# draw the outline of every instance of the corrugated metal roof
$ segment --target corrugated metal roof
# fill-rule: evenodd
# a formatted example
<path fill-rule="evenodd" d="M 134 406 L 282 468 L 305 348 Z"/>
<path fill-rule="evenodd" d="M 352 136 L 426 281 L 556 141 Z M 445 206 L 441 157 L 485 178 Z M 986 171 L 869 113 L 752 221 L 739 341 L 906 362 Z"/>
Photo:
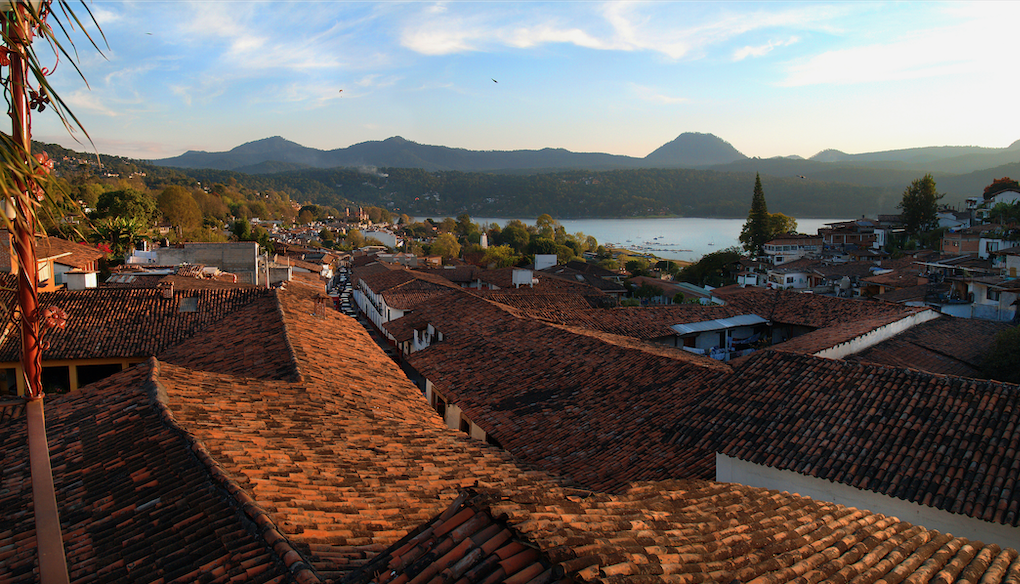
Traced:
<path fill-rule="evenodd" d="M 733 328 L 744 326 L 751 326 L 766 323 L 767 320 L 759 316 L 752 314 L 733 316 L 732 317 L 692 323 L 675 324 L 670 327 L 679 334 L 683 335 L 692 333 Z"/>

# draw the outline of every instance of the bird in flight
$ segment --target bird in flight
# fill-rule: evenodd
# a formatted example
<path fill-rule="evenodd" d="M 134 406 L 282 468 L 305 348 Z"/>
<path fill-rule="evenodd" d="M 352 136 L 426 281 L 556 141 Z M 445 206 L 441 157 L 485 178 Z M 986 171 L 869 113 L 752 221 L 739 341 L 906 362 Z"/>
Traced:
<path fill-rule="evenodd" d="M 498 81 L 494 79 L 491 80 L 495 83 L 498 83 Z"/>

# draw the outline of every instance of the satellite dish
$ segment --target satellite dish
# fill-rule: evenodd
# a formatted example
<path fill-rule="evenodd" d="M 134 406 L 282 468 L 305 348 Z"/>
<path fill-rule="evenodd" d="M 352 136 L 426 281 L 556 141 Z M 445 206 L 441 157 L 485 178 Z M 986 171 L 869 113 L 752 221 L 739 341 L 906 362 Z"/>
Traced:
<path fill-rule="evenodd" d="M 839 285 L 841 290 L 849 290 L 851 286 L 851 280 L 848 276 L 844 276 L 841 280 Z"/>

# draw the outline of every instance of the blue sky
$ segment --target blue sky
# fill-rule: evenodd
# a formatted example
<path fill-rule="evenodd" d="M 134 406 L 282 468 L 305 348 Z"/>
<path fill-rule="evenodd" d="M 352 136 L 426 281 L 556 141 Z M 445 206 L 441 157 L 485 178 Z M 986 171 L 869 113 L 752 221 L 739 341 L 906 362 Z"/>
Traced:
<path fill-rule="evenodd" d="M 555 148 L 643 156 L 686 131 L 714 133 L 748 156 L 812 155 L 828 147 L 851 153 L 930 145 L 1006 146 L 1020 138 L 1015 26 L 1020 20 L 1020 2 L 973 3 L 499 2 L 395 2 L 101 1 L 88 3 L 110 45 L 100 57 L 80 35 L 74 37 L 88 89 L 67 62 L 60 63 L 50 80 L 90 133 L 99 152 L 146 159 L 174 156 L 189 150 L 219 151 L 276 134 L 300 144 L 327 150 L 398 135 L 420 143 L 483 150 Z M 34 138 L 82 150 L 48 111 L 34 117 Z"/>

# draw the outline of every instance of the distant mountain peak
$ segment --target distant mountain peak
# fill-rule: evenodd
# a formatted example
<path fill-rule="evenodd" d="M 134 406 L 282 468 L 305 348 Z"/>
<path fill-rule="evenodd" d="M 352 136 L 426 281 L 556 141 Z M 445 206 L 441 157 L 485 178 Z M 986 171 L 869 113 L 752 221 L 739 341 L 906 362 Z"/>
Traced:
<path fill-rule="evenodd" d="M 809 160 L 820 162 L 835 162 L 849 159 L 851 155 L 839 150 L 830 148 L 821 151 L 808 159 Z"/>
<path fill-rule="evenodd" d="M 711 133 L 685 132 L 672 141 L 655 150 L 644 158 L 645 162 L 666 166 L 708 166 L 726 164 L 748 158 L 729 143 Z"/>

